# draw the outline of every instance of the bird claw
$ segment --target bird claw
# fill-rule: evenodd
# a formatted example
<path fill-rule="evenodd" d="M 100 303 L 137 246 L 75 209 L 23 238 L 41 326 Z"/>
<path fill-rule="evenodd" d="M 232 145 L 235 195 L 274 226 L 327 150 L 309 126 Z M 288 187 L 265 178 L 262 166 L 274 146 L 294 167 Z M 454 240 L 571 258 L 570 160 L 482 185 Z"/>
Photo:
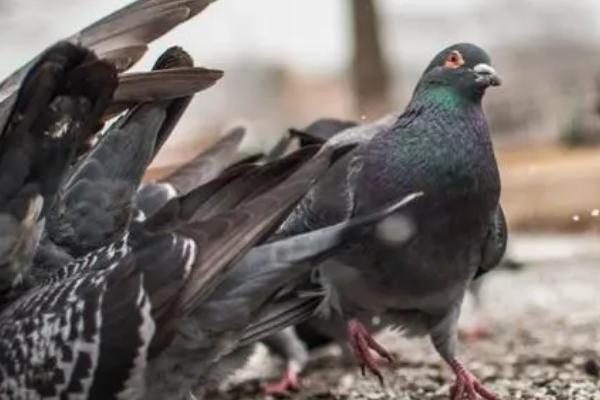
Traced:
<path fill-rule="evenodd" d="M 461 363 L 455 360 L 450 365 L 456 376 L 456 382 L 452 387 L 450 391 L 450 396 L 451 400 L 477 400 L 483 399 L 484 400 L 500 400 L 499 397 L 484 387 L 473 374 L 468 371 Z"/>
<path fill-rule="evenodd" d="M 364 325 L 357 320 L 353 319 L 348 322 L 349 341 L 356 357 L 359 361 L 362 375 L 365 376 L 367 370 L 377 377 L 382 387 L 385 384 L 383 376 L 379 368 L 377 361 L 370 351 L 372 350 L 381 357 L 385 359 L 390 363 L 394 363 L 394 356 L 375 340 L 364 326 Z"/>
<path fill-rule="evenodd" d="M 289 369 L 287 369 L 283 377 L 279 381 L 271 383 L 265 383 L 260 386 L 264 394 L 269 395 L 282 395 L 291 391 L 298 391 L 300 387 L 299 377 L 297 373 Z"/>

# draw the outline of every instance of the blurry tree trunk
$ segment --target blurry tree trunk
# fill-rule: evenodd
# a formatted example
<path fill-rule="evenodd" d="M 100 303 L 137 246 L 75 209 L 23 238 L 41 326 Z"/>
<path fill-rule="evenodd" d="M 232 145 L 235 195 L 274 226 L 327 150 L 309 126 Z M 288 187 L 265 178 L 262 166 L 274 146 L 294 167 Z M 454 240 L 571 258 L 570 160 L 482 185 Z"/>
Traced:
<path fill-rule="evenodd" d="M 354 51 L 352 77 L 356 100 L 356 105 L 361 115 L 372 118 L 389 111 L 389 80 L 387 66 L 383 52 L 379 31 L 379 21 L 376 4 L 376 0 L 352 0 L 352 10 L 354 45 Z"/>

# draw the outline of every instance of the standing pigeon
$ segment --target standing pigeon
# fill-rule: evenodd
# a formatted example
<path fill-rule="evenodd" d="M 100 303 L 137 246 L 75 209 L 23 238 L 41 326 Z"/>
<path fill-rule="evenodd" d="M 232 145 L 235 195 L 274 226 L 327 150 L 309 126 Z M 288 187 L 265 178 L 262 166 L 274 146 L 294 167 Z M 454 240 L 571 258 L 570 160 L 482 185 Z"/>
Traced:
<path fill-rule="evenodd" d="M 351 357 L 351 350 L 346 344 L 347 335 L 344 328 L 323 318 L 315 317 L 295 327 L 290 327 L 283 330 L 266 339 L 264 343 L 271 352 L 282 357 L 285 363 L 285 371 L 277 382 L 263 384 L 263 388 L 267 394 L 276 394 L 299 388 L 299 376 L 308 362 L 308 351 L 333 343 L 341 345 L 345 359 Z M 347 135 L 347 130 L 358 126 L 357 122 L 326 118 L 315 121 L 303 129 L 290 129 L 289 134 L 285 136 L 270 154 L 271 158 L 279 157 L 286 152 L 293 138 L 298 138 L 300 147 L 324 143 L 336 135 Z M 480 291 L 482 279 L 475 279 L 469 287 L 469 293 L 473 296 L 477 322 L 468 328 L 460 330 L 460 337 L 469 340 L 487 336 L 491 331 L 481 315 L 481 304 Z M 499 268 L 505 267 L 511 269 L 521 264 L 506 258 L 499 264 Z M 382 328 L 366 320 L 365 324 L 371 334 L 376 332 Z M 379 126 L 382 122 L 378 122 L 372 125 L 364 125 L 353 130 L 357 132 L 367 131 L 373 127 Z"/>
<path fill-rule="evenodd" d="M 446 48 L 434 57 L 419 81 L 407 109 L 390 128 L 378 132 L 373 136 L 356 134 L 353 128 L 327 142 L 331 146 L 359 140 L 360 146 L 338 162 L 316 185 L 283 225 L 276 236 L 294 234 L 364 214 L 416 191 L 424 191 L 423 200 L 409 205 L 405 213 L 384 229 L 368 230 L 354 238 L 330 260 L 323 263 L 318 278 L 327 298 L 321 308 L 322 315 L 346 325 L 350 343 L 362 365 L 382 378 L 370 350 L 390 360 L 392 355 L 373 339 L 363 324 L 373 316 L 380 316 L 385 325 L 395 326 L 413 335 L 429 334 L 434 346 L 456 375 L 456 382 L 451 392 L 452 399 L 496 399 L 456 357 L 456 327 L 464 294 L 472 280 L 495 266 L 504 252 L 506 241 L 506 226 L 499 202 L 500 178 L 481 102 L 486 89 L 501 84 L 486 52 L 473 44 L 460 43 Z M 396 241 L 412 233 L 408 241 Z"/>

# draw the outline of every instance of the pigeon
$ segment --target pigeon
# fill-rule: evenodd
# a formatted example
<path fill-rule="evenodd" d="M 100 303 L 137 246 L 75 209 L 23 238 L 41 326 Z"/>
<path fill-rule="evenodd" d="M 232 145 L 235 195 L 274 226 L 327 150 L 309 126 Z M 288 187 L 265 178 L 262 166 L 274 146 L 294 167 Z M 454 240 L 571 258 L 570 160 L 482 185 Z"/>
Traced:
<path fill-rule="evenodd" d="M 128 70 L 146 53 L 149 43 L 165 34 L 175 27 L 196 16 L 216 0 L 137 0 L 63 40 L 72 44 L 84 47 L 96 53 L 98 57 L 111 63 L 120 73 Z M 155 71 L 148 73 L 135 73 L 122 75 L 110 107 L 106 111 L 105 120 L 109 119 L 130 106 L 139 102 L 188 96 L 213 84 L 221 75 L 220 71 L 208 70 L 201 68 L 180 68 L 176 70 Z M 39 55 L 0 83 L 0 126 L 5 124 L 19 89 L 30 68 L 35 65 L 40 56 Z"/>
<path fill-rule="evenodd" d="M 451 391 L 451 399 L 498 399 L 459 360 L 456 353 L 456 327 L 464 294 L 472 280 L 490 270 L 499 262 L 505 250 L 507 236 L 505 219 L 499 202 L 500 179 L 487 124 L 481 105 L 486 88 L 501 85 L 487 52 L 473 44 L 459 43 L 439 52 L 425 70 L 406 109 L 390 126 L 386 120 L 365 128 L 352 128 L 334 136 L 325 146 L 335 146 L 355 142 L 358 147 L 336 163 L 310 191 L 273 237 L 294 235 L 362 215 L 415 191 L 425 193 L 421 201 L 410 204 L 403 213 L 381 229 L 368 229 L 362 234 L 348 239 L 346 245 L 320 266 L 316 277 L 326 298 L 319 308 L 320 315 L 346 327 L 349 341 L 362 366 L 383 379 L 371 351 L 391 361 L 393 356 L 371 336 L 364 322 L 375 316 L 380 317 L 383 325 L 395 327 L 411 335 L 429 335 L 435 348 L 457 377 Z"/>
<path fill-rule="evenodd" d="M 0 134 L 0 293 L 8 290 L 27 272 L 43 233 L 48 209 L 55 197 L 66 170 L 75 158 L 75 150 L 93 133 L 110 101 L 117 84 L 116 71 L 111 64 L 98 60 L 94 53 L 66 42 L 61 42 L 47 49 L 30 69 L 24 78 Z"/>
<path fill-rule="evenodd" d="M 285 370 L 280 379 L 274 382 L 263 384 L 262 387 L 266 394 L 279 394 L 300 388 L 300 375 L 303 371 L 309 359 L 309 351 L 313 350 L 335 343 L 341 346 L 344 359 L 350 359 L 351 350 L 347 345 L 347 336 L 344 329 L 340 329 L 339 324 L 333 324 L 323 318 L 315 317 L 295 327 L 289 327 L 264 340 L 265 344 L 272 354 L 277 355 L 284 359 Z M 298 138 L 300 147 L 318 144 L 323 144 L 336 135 L 351 128 L 360 126 L 357 122 L 328 118 L 323 118 L 313 122 L 303 129 L 292 128 L 272 150 L 269 157 L 276 158 L 286 153 L 290 147 L 293 138 Z M 467 329 L 461 328 L 459 332 L 461 339 L 470 340 L 476 340 L 490 335 L 492 329 L 486 325 L 481 315 L 481 284 L 483 279 L 475 279 L 469 286 L 469 292 L 474 300 L 475 312 L 478 317 L 476 323 Z M 510 258 L 505 257 L 497 268 L 517 269 L 522 265 Z M 370 321 L 366 321 L 365 325 L 371 334 L 377 333 L 382 328 Z"/>
<path fill-rule="evenodd" d="M 134 209 L 131 204 L 148 165 L 166 140 L 189 103 L 191 97 L 179 98 L 142 103 L 132 108 L 109 127 L 94 147 L 73 168 L 62 184 L 57 198 L 50 211 L 46 228 L 49 239 L 75 257 L 80 256 L 114 241 L 123 235 L 133 217 Z M 184 67 L 194 65 L 191 57 L 180 48 L 174 47 L 167 50 L 156 62 L 155 70 Z"/>

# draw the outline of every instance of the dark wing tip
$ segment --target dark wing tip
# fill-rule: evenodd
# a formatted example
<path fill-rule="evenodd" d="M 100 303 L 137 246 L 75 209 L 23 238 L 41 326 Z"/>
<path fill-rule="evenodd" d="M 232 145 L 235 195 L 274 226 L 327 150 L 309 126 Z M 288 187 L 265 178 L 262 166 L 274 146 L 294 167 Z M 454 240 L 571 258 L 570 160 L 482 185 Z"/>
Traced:
<path fill-rule="evenodd" d="M 194 63 L 193 58 L 182 48 L 178 46 L 173 46 L 168 49 L 158 58 L 153 67 L 154 70 L 166 69 L 170 69 L 180 67 L 193 67 Z"/>

